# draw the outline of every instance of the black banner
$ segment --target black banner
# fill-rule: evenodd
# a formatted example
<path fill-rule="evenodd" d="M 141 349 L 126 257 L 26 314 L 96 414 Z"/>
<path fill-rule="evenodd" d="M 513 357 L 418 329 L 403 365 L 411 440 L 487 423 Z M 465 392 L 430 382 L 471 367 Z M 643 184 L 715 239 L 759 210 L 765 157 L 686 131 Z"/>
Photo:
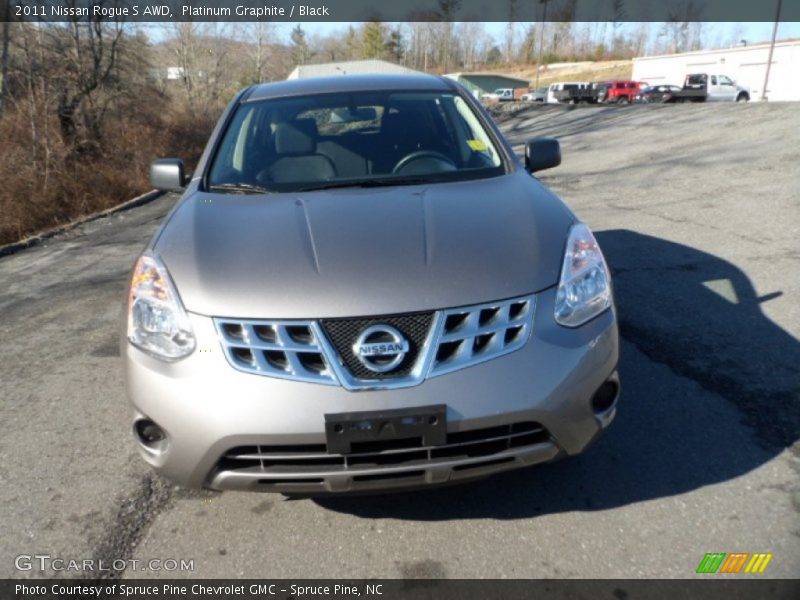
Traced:
<path fill-rule="evenodd" d="M 784 0 L 778 18 L 778 0 L 626 0 L 620 3 L 609 0 L 398 0 L 391 2 L 372 0 L 62 0 L 1 0 L 8 3 L 8 10 L 0 12 L 1 19 L 16 21 L 63 22 L 73 20 L 91 20 L 141 22 L 213 21 L 226 22 L 348 22 L 376 20 L 386 22 L 436 21 L 515 22 L 568 21 L 587 22 L 731 22 L 800 21 L 800 1 Z"/>
<path fill-rule="evenodd" d="M 160 598 L 175 600 L 201 599 L 210 600 L 337 600 L 371 598 L 382 600 L 414 599 L 477 600 L 676 600 L 708 599 L 713 600 L 797 599 L 800 595 L 800 582 L 796 580 L 740 579 L 735 576 L 701 578 L 689 580 L 387 580 L 137 580 L 115 581 L 65 580 L 0 580 L 0 597 L 4 600 L 61 600 L 116 599 L 145 600 Z"/>

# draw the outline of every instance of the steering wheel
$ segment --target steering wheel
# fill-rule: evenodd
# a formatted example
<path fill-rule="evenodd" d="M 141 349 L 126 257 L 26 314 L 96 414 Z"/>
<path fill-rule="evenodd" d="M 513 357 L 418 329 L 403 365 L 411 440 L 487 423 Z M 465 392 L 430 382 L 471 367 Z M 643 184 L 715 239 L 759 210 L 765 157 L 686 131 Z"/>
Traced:
<path fill-rule="evenodd" d="M 428 150 L 420 150 L 411 153 L 402 158 L 394 167 L 392 170 L 392 174 L 398 174 L 411 163 L 420 159 L 429 158 L 438 160 L 447 163 L 455 168 L 455 162 L 450 158 L 439 152 Z"/>

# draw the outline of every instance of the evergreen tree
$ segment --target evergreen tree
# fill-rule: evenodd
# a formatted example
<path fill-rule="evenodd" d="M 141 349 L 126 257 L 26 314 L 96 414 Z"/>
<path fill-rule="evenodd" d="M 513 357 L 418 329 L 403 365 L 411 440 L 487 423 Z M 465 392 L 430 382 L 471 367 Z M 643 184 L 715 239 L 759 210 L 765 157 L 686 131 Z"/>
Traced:
<path fill-rule="evenodd" d="M 394 28 L 389 34 L 388 39 L 385 44 L 386 54 L 396 62 L 401 63 L 403 59 L 405 51 L 404 46 L 405 42 L 403 38 L 402 33 L 399 28 Z"/>
<path fill-rule="evenodd" d="M 364 58 L 382 58 L 385 45 L 385 32 L 383 24 L 378 21 L 368 21 L 364 26 L 362 33 L 363 54 Z"/>
<path fill-rule="evenodd" d="M 295 64 L 302 65 L 308 60 L 309 54 L 309 50 L 308 43 L 306 39 L 306 34 L 300 24 L 299 24 L 291 31 L 292 54 Z"/>

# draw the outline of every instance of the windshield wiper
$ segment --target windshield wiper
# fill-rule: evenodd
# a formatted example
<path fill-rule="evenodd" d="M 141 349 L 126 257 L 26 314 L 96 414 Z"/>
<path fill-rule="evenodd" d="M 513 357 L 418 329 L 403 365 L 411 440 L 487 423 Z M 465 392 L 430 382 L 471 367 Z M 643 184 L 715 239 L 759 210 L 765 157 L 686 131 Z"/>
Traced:
<path fill-rule="evenodd" d="M 425 184 L 437 181 L 424 178 L 380 178 L 378 179 L 372 179 L 353 181 L 343 181 L 323 182 L 317 185 L 300 188 L 294 191 L 302 192 L 352 187 L 359 187 L 363 188 L 395 186 Z"/>
<path fill-rule="evenodd" d="M 247 183 L 241 182 L 237 183 L 222 183 L 210 185 L 207 191 L 220 191 L 244 193 L 272 193 L 273 191 L 265 187 Z"/>

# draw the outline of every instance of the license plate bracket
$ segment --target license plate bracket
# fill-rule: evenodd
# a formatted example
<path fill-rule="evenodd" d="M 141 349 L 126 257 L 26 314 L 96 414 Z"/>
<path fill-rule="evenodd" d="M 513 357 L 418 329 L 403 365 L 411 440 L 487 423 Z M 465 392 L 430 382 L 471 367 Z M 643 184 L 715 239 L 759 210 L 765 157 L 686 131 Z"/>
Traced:
<path fill-rule="evenodd" d="M 325 422 L 327 452 L 333 454 L 350 454 L 355 452 L 352 445 L 362 442 L 376 442 L 421 439 L 422 446 L 437 446 L 446 444 L 446 405 L 433 405 L 428 406 L 378 411 L 324 414 Z"/>

